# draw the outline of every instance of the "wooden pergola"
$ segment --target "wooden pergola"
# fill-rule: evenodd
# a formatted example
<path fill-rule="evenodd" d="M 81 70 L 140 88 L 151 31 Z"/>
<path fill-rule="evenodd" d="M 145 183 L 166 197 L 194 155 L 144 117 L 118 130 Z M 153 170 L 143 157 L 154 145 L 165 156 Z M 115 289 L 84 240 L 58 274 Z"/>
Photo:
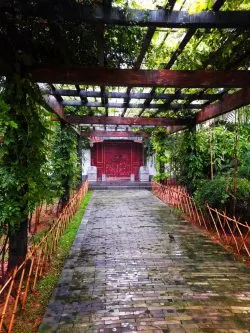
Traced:
<path fill-rule="evenodd" d="M 8 27 L 13 24 L 9 37 L 20 54 L 35 54 L 35 61 L 25 66 L 24 70 L 34 82 L 39 82 L 40 89 L 49 108 L 56 114 L 60 121 L 79 126 L 79 130 L 84 127 L 91 126 L 106 131 L 109 124 L 110 135 L 128 135 L 124 131 L 124 125 L 128 133 L 133 127 L 158 126 L 168 127 L 170 133 L 198 124 L 243 106 L 250 104 L 250 73 L 248 69 L 250 57 L 250 11 L 226 11 L 222 10 L 226 0 L 216 0 L 211 11 L 191 14 L 183 10 L 175 10 L 176 0 L 168 0 L 165 8 L 154 10 L 139 10 L 114 7 L 111 0 L 104 0 L 93 6 L 86 6 L 80 2 L 66 0 L 59 3 L 55 1 L 47 1 L 39 2 L 24 12 L 16 10 L 11 2 L 0 5 L 0 14 L 3 19 L 1 26 Z M 107 61 L 109 52 L 106 48 L 105 33 L 106 29 L 137 26 L 145 30 L 139 53 L 133 63 L 115 68 L 109 65 Z M 222 30 L 226 40 L 213 51 L 200 67 L 194 70 L 186 69 L 179 70 L 176 65 L 185 48 L 198 30 L 203 35 L 210 33 L 214 29 Z M 81 29 L 89 29 L 92 33 L 92 38 L 95 51 L 95 65 L 70 60 L 68 63 L 57 58 L 56 52 L 64 45 L 64 29 L 79 29 L 79 36 L 75 35 L 77 45 L 81 48 Z M 168 61 L 156 69 L 145 68 L 144 60 L 151 45 L 153 36 L 160 29 L 166 29 L 166 39 L 173 29 L 186 29 L 178 45 Z M 31 46 L 34 41 L 30 28 L 34 24 L 41 29 L 48 30 L 50 41 L 53 40 L 49 61 L 43 59 L 40 55 L 47 46 L 48 40 L 42 40 L 37 49 Z M 13 44 L 0 32 L 0 46 L 3 51 L 0 69 L 2 75 L 6 75 L 13 70 L 11 66 Z M 225 48 L 230 48 L 233 56 L 222 65 L 217 62 Z M 104 135 L 97 130 L 94 135 Z M 61 18 L 59 23 L 52 17 Z M 78 111 L 84 107 L 84 114 Z M 26 24 L 33 20 L 31 26 Z M 69 47 L 66 53 L 70 52 Z"/>

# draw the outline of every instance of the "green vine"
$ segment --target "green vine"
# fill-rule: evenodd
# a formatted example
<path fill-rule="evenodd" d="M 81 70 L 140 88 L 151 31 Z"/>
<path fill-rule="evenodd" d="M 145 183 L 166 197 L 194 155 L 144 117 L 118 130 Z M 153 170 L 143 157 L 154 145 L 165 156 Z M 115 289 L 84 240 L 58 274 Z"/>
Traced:
<path fill-rule="evenodd" d="M 80 178 L 80 168 L 77 153 L 77 136 L 76 132 L 72 129 L 70 125 L 65 124 L 61 124 L 61 126 L 57 126 L 55 132 L 55 136 L 54 143 L 52 149 L 51 164 L 52 162 L 52 175 L 53 183 L 59 197 L 61 197 L 61 204 L 64 205 L 69 199 L 70 194 L 70 190 L 74 188 L 78 185 Z"/>
<path fill-rule="evenodd" d="M 47 113 L 41 105 L 42 103 L 39 90 L 36 85 L 32 84 L 29 80 L 15 76 L 5 83 L 4 90 L 0 97 L 0 133 L 2 140 L 0 154 L 0 219 L 2 227 L 7 225 L 14 230 L 18 228 L 19 222 L 31 212 L 32 212 L 41 199 L 41 193 L 43 193 L 45 176 L 42 167 L 46 162 L 47 138 L 49 131 Z"/>
<path fill-rule="evenodd" d="M 151 137 L 151 142 L 153 149 L 155 153 L 156 169 L 157 175 L 156 173 L 155 179 L 159 181 L 163 181 L 169 177 L 169 173 L 166 170 L 166 166 L 169 162 L 169 155 L 167 150 L 168 146 L 167 140 L 168 140 L 167 132 L 165 128 L 158 128 L 154 130 L 153 131 Z"/>

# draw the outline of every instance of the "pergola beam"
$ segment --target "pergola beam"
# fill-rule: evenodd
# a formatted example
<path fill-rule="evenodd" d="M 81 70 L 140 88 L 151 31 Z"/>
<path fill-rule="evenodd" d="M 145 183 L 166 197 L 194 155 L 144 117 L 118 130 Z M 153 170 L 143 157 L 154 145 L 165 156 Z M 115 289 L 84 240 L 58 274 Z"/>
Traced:
<path fill-rule="evenodd" d="M 142 108 L 144 104 L 138 103 L 139 104 L 132 103 L 126 104 L 128 103 L 106 103 L 106 104 L 102 102 L 91 102 L 85 103 L 81 101 L 69 100 L 62 102 L 62 105 L 67 106 L 73 106 L 77 107 L 84 106 L 91 108 L 101 107 L 110 108 L 117 108 L 115 109 L 125 108 L 125 107 L 129 109 L 130 108 L 134 109 L 134 108 L 138 109 Z M 170 104 L 168 108 L 163 104 L 159 104 L 153 103 L 148 106 L 149 109 L 166 110 L 170 110 L 168 109 L 175 110 L 182 110 L 186 109 L 183 104 Z M 191 104 L 189 105 L 189 109 L 200 109 L 204 106 L 201 104 L 196 104 Z"/>
<path fill-rule="evenodd" d="M 154 34 L 156 30 L 156 27 L 149 27 L 148 29 L 144 40 L 139 54 L 136 62 L 134 68 L 136 69 L 140 69 L 142 63 L 145 56 L 147 52 Z M 165 10 L 170 11 L 172 11 L 176 2 L 176 0 L 169 0 L 168 2 L 167 0 L 167 5 L 165 6 Z M 129 97 L 124 99 L 124 103 L 129 103 L 131 97 Z M 125 108 L 121 116 L 125 116 L 127 109 L 128 108 Z M 131 91 L 131 87 L 127 88 L 127 94 L 129 95 Z"/>
<path fill-rule="evenodd" d="M 72 124 L 91 125 L 125 125 L 156 126 L 180 126 L 178 125 L 184 126 L 189 124 L 190 120 L 186 119 L 168 118 L 156 118 L 142 117 L 138 118 L 134 117 L 125 117 L 107 116 L 109 117 L 103 116 L 84 116 L 70 115 L 64 116 L 68 122 Z"/>
<path fill-rule="evenodd" d="M 169 70 L 175 62 L 177 59 L 177 58 L 181 53 L 184 49 L 187 44 L 193 35 L 195 31 L 195 29 L 190 29 L 186 34 L 179 46 L 175 51 L 168 63 L 163 68 Z M 153 98 L 151 98 L 151 100 L 145 101 L 144 105 L 139 115 L 142 115 L 146 109 Z M 168 108 L 172 100 L 175 99 L 175 95 L 172 95 L 169 99 L 169 100 L 165 102 L 166 107 Z M 156 90 L 154 86 L 151 91 L 151 94 L 154 94 Z"/>
<path fill-rule="evenodd" d="M 236 69 L 243 63 L 241 62 L 247 61 L 248 58 L 249 60 L 249 51 L 247 50 L 241 54 L 240 58 L 235 59 L 233 62 L 232 62 L 227 63 L 223 70 Z M 205 88 L 199 92 L 199 97 L 196 99 L 198 99 L 205 94 L 207 89 Z M 219 99 L 220 99 L 227 93 L 229 89 L 224 89 L 220 94 Z M 220 48 L 213 54 L 212 59 L 216 59 L 216 58 L 218 55 L 218 51 L 222 52 L 222 49 Z M 192 101 L 193 100 L 190 100 L 185 103 L 185 106 L 188 110 L 189 105 Z M 232 38 L 236 38 L 237 36 L 240 32 L 236 32 L 236 36 L 232 34 L 233 37 L 230 37 L 230 40 L 232 40 Z M 210 60 L 206 62 L 205 66 L 207 66 L 210 61 L 211 63 L 211 59 L 208 59 Z M 236 51 L 236 46 L 235 49 Z"/>
<path fill-rule="evenodd" d="M 196 99 L 213 101 L 221 97 L 220 93 L 213 94 L 207 93 L 202 94 L 198 93 L 192 94 L 183 93 L 179 92 L 178 94 L 172 93 L 173 94 L 167 93 L 156 93 L 152 96 L 151 93 L 135 93 L 131 92 L 129 95 L 127 92 L 122 92 L 108 91 L 110 92 L 105 92 L 104 96 L 107 98 L 119 98 L 124 99 L 122 98 L 141 99 L 149 99 L 153 97 L 153 99 L 168 99 L 172 97 L 178 100 L 196 100 Z M 79 90 L 81 91 L 70 89 L 57 89 L 50 93 L 55 95 L 68 96 L 73 96 L 71 97 L 79 96 L 83 98 L 92 97 L 101 98 L 102 96 L 101 91 L 91 91 Z M 42 91 L 43 94 L 50 94 L 48 90 L 44 90 L 46 91 Z"/>
<path fill-rule="evenodd" d="M 226 0 L 216 0 L 213 5 L 212 9 L 215 11 L 217 11 L 222 7 Z"/>
<path fill-rule="evenodd" d="M 195 33 L 196 31 L 196 29 L 192 28 L 190 30 L 189 29 L 178 47 L 171 57 L 171 58 L 168 63 L 164 66 L 164 69 L 170 69 L 177 59 L 178 57 L 183 51 L 188 43 Z M 226 0 L 216 0 L 212 8 L 215 12 L 219 10 L 225 1 Z"/>
<path fill-rule="evenodd" d="M 219 116 L 231 111 L 250 104 L 250 88 L 246 88 L 238 91 L 232 94 L 226 95 L 222 98 L 222 100 L 214 104 L 212 104 L 208 105 L 195 115 L 195 123 L 198 124 Z"/>
<path fill-rule="evenodd" d="M 76 84 L 103 85 L 113 86 L 156 87 L 167 87 L 190 88 L 205 87 L 203 88 L 240 87 L 246 87 L 250 86 L 250 71 L 246 71 L 242 70 L 238 71 L 224 71 L 200 70 L 192 71 L 183 70 L 179 71 L 171 70 L 145 70 L 123 69 L 91 68 L 39 68 L 31 70 L 30 73 L 34 81 L 39 82 L 55 83 Z"/>
<path fill-rule="evenodd" d="M 178 47 L 175 51 L 171 57 L 169 61 L 164 67 L 164 69 L 170 69 L 174 64 L 180 54 L 182 53 L 186 46 L 194 35 L 196 31 L 196 29 L 194 28 L 190 28 L 192 29 L 189 29 L 181 42 Z M 219 11 L 223 4 L 224 4 L 225 0 L 215 0 L 212 9 L 214 11 Z M 169 100 L 165 102 L 165 105 L 168 106 L 174 98 L 169 98 Z M 142 115 L 145 109 L 144 107 L 139 114 Z M 180 91 L 180 89 L 178 89 L 177 88 L 176 93 L 177 95 Z M 155 89 L 154 87 L 151 92 L 152 93 L 154 93 Z M 147 106 L 146 102 L 145 101 L 145 106 Z"/>
<path fill-rule="evenodd" d="M 66 117 L 65 115 L 63 106 L 57 101 L 56 97 L 55 97 L 51 95 L 44 95 L 43 97 L 45 102 L 52 112 L 58 116 L 61 121 L 67 122 Z"/>
<path fill-rule="evenodd" d="M 134 66 L 134 70 L 135 69 L 139 70 L 141 66 L 143 60 L 145 56 L 151 42 L 153 36 L 156 30 L 156 28 L 154 27 L 149 27 L 148 29 L 144 40 L 139 54 Z M 132 97 L 130 95 L 132 87 L 128 87 L 126 92 L 128 96 L 124 98 L 124 103 L 126 103 L 126 105 L 128 105 L 131 98 Z M 126 113 L 127 109 L 127 106 L 126 106 L 123 111 L 121 116 L 123 117 Z"/>
<path fill-rule="evenodd" d="M 104 38 L 105 26 L 104 24 L 99 22 L 96 26 L 97 47 L 98 49 L 98 64 L 100 67 L 104 67 Z M 102 104 L 106 104 L 108 103 L 108 99 L 105 96 L 105 88 L 102 84 L 100 87 L 101 91 L 101 96 Z M 106 0 L 103 1 L 104 6 L 108 6 L 110 9 L 111 4 L 112 3 Z M 106 107 L 105 111 L 107 117 L 108 115 L 108 109 Z"/>
<path fill-rule="evenodd" d="M 81 100 L 84 105 L 87 103 L 88 103 L 87 96 L 85 96 L 81 95 L 81 90 L 79 85 L 75 85 L 76 89 L 75 94 L 76 92 L 75 96 L 79 96 Z M 57 90 L 53 93 L 56 95 L 64 96 L 62 95 L 64 94 L 59 94 L 61 93 Z"/>
<path fill-rule="evenodd" d="M 136 137 L 146 137 L 150 136 L 145 132 L 124 131 L 82 131 L 81 134 L 82 137 L 88 137 L 92 136 L 97 137 L 105 137 L 103 138 L 112 137 L 119 137 L 123 138 Z"/>
<path fill-rule="evenodd" d="M 91 7 L 85 6 L 79 3 L 71 4 L 68 7 L 66 3 L 58 9 L 63 18 L 69 22 L 80 23 L 84 22 L 92 24 L 100 22 L 104 24 L 113 25 L 134 26 L 134 25 L 146 27 L 182 28 L 238 28 L 242 27 L 249 28 L 250 24 L 249 11 L 222 11 L 224 12 L 206 11 L 195 14 L 190 14 L 184 11 L 166 11 L 165 9 L 155 10 L 143 10 L 119 8 L 115 7 L 111 8 L 103 7 Z M 34 8 L 34 15 L 47 19 L 47 13 L 40 11 L 38 7 L 36 11 Z"/>

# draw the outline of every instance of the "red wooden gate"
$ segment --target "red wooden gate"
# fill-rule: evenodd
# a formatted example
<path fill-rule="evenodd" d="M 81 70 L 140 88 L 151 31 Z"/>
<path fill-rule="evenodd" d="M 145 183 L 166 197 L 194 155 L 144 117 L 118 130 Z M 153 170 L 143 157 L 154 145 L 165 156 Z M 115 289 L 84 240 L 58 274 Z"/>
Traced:
<path fill-rule="evenodd" d="M 128 178 L 129 180 L 131 174 L 134 174 L 136 179 L 138 178 L 139 167 L 143 165 L 143 147 L 141 143 L 137 143 L 130 141 L 105 141 L 102 143 L 95 143 L 92 149 L 91 154 L 91 165 L 97 166 L 98 174 L 98 179 L 100 179 L 103 173 L 108 178 L 118 178 L 123 179 Z"/>

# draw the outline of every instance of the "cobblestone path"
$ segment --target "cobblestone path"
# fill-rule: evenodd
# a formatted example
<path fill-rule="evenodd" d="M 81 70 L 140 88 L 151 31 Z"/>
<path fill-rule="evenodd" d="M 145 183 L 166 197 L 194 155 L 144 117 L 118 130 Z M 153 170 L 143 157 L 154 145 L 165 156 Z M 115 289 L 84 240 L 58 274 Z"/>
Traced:
<path fill-rule="evenodd" d="M 172 215 L 169 208 L 162 203 L 147 190 L 125 191 L 94 191 L 90 205 L 64 268 L 63 273 L 48 307 L 40 332 L 108 332 L 188 333 L 208 332 L 233 333 L 250 332 L 250 270 L 203 236 L 189 223 Z"/>

